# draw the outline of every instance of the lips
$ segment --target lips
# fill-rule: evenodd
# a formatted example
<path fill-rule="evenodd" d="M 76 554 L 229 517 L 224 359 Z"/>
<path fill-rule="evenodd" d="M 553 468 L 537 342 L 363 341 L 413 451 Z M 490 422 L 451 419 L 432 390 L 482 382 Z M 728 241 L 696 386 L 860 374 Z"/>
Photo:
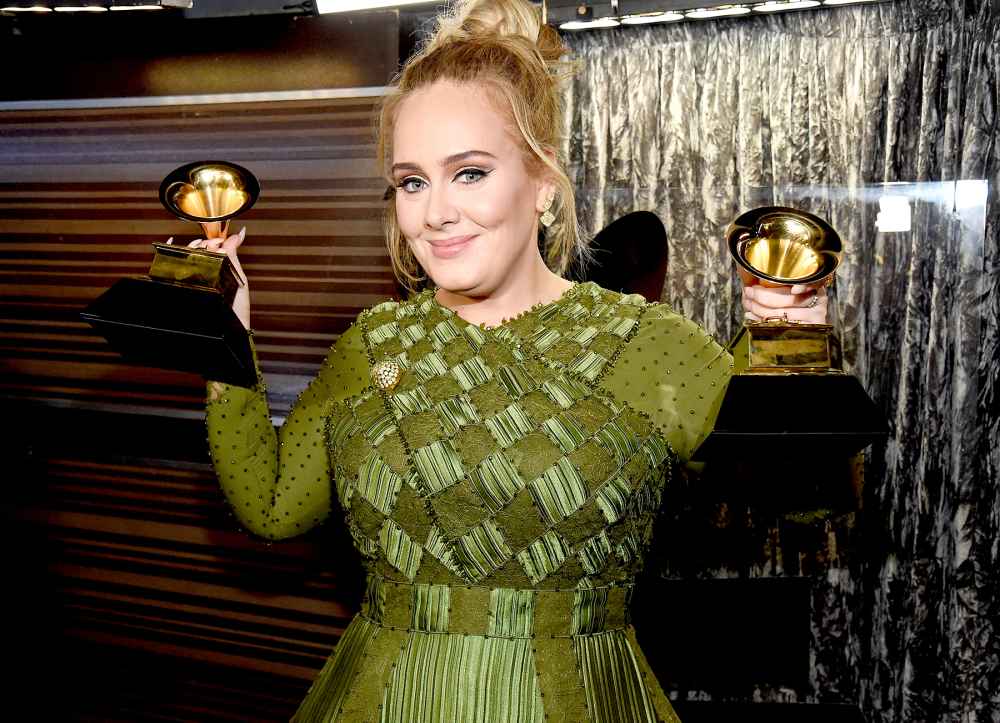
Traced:
<path fill-rule="evenodd" d="M 432 240 L 428 241 L 434 256 L 438 258 L 449 258 L 457 255 L 465 249 L 476 236 L 474 235 L 462 236 L 439 240 Z"/>
<path fill-rule="evenodd" d="M 431 240 L 427 242 L 433 246 L 441 248 L 445 248 L 464 243 L 472 239 L 475 236 L 470 234 L 465 236 L 453 237 L 448 239 L 438 240 Z"/>

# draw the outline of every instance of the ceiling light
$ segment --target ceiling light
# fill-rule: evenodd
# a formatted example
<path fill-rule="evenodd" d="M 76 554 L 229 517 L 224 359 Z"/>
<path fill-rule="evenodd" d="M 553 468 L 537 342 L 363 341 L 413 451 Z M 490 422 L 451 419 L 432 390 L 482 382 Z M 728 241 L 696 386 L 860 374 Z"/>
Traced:
<path fill-rule="evenodd" d="M 651 12 L 639 14 L 622 16 L 621 21 L 622 24 L 632 25 L 679 21 L 684 19 L 684 15 L 677 12 Z"/>
<path fill-rule="evenodd" d="M 881 0 L 823 0 L 823 5 L 839 5 L 860 3 L 867 2 L 877 2 Z"/>
<path fill-rule="evenodd" d="M 435 0 L 316 0 L 316 12 L 320 14 L 335 13 L 397 7 L 431 2 Z"/>
<path fill-rule="evenodd" d="M 9 13 L 21 13 L 28 12 L 45 13 L 54 12 L 67 13 L 82 12 L 99 13 L 108 11 L 137 10 L 188 9 L 192 7 L 193 0 L 51 0 L 47 2 L 43 0 L 32 5 L 27 2 L 0 7 L 0 12 Z"/>
<path fill-rule="evenodd" d="M 178 9 L 188 9 L 192 8 L 193 0 L 151 0 L 110 0 L 110 10 L 114 11 L 125 10 L 155 10 L 171 8 Z"/>
<path fill-rule="evenodd" d="M 574 21 L 570 21 L 560 24 L 560 29 L 571 30 L 592 29 L 618 27 L 620 24 L 617 19 L 610 17 L 605 17 L 594 20 Z"/>
<path fill-rule="evenodd" d="M 772 12 L 799 9 L 814 7 L 820 4 L 819 0 L 769 0 L 762 4 L 753 6 L 753 10 L 757 12 Z"/>
<path fill-rule="evenodd" d="M 749 7 L 742 5 L 723 5 L 711 8 L 703 8 L 689 11 L 685 13 L 685 17 L 695 19 L 705 19 L 729 16 L 745 15 L 752 11 Z"/>

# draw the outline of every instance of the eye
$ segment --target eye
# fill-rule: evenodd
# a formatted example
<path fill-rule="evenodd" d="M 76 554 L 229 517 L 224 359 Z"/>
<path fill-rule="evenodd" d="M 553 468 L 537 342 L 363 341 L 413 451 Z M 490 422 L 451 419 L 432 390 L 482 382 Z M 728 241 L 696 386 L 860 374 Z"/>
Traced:
<path fill-rule="evenodd" d="M 466 168 L 458 172 L 455 179 L 460 179 L 461 183 L 468 185 L 476 183 L 486 177 L 489 172 L 478 168 Z"/>
<path fill-rule="evenodd" d="M 424 183 L 423 179 L 416 177 L 409 177 L 405 178 L 397 184 L 397 188 L 401 189 L 407 193 L 414 193 L 420 190 L 421 186 L 415 186 L 412 184 L 422 184 Z"/>

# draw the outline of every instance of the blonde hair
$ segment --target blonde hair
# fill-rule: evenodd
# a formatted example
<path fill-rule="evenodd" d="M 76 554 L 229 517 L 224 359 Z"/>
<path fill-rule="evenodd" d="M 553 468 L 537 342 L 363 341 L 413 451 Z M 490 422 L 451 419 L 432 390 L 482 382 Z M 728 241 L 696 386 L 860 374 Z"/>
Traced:
<path fill-rule="evenodd" d="M 391 173 L 393 125 L 401 103 L 413 92 L 440 80 L 481 86 L 501 110 L 510 114 L 519 130 L 523 157 L 528 170 L 536 176 L 549 175 L 556 185 L 556 196 L 551 211 L 556 219 L 544 232 L 546 265 L 562 275 L 574 260 L 586 254 L 586 245 L 577 220 L 573 187 L 564 169 L 565 160 L 560 157 L 563 112 L 559 89 L 561 82 L 572 74 L 573 64 L 561 59 L 568 53 L 557 32 L 541 22 L 539 10 L 525 0 L 458 0 L 450 11 L 438 17 L 435 31 L 404 65 L 378 109 L 376 144 L 380 169 L 392 187 Z M 399 227 L 396 216 L 394 194 L 390 192 L 384 218 L 385 234 L 395 276 L 406 289 L 415 290 L 425 278 Z"/>

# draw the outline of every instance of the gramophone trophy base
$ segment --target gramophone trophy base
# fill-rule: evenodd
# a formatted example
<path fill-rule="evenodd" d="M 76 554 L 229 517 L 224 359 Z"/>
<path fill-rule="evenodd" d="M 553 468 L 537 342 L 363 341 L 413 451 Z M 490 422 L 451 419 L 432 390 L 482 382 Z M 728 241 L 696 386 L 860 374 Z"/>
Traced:
<path fill-rule="evenodd" d="M 799 324 L 772 321 L 762 322 L 748 321 L 730 346 L 734 354 L 734 363 L 737 373 L 743 374 L 798 373 L 814 373 L 825 374 L 842 371 L 841 350 L 839 340 L 833 332 L 833 326 L 826 324 Z"/>
<path fill-rule="evenodd" d="M 883 416 L 857 378 L 830 365 L 840 365 L 839 344 L 828 325 L 764 324 L 748 323 L 731 344 L 735 372 L 728 383 L 712 432 L 693 454 L 696 461 L 736 454 L 760 459 L 777 457 L 803 459 L 820 466 L 834 457 L 847 457 L 888 436 L 888 429 Z"/>
<path fill-rule="evenodd" d="M 122 278 L 88 306 L 80 316 L 97 329 L 126 360 L 139 364 L 201 373 L 205 378 L 249 387 L 257 382 L 248 333 L 221 291 L 146 278 Z"/>
<path fill-rule="evenodd" d="M 149 274 L 151 279 L 211 289 L 220 293 L 230 306 L 241 283 L 236 274 L 231 261 L 225 253 L 163 243 L 153 243 L 154 251 L 154 258 Z"/>

